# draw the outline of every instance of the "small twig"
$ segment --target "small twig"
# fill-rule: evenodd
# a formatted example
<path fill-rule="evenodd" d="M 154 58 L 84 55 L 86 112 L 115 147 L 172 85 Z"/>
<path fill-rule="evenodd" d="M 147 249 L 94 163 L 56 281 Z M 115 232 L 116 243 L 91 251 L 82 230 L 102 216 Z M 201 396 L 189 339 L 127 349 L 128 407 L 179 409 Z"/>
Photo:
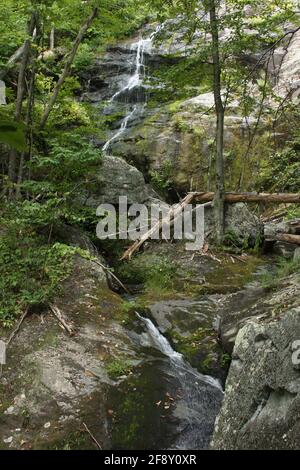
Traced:
<path fill-rule="evenodd" d="M 12 341 L 19 331 L 22 324 L 26 317 L 28 313 L 28 307 L 23 314 L 17 325 L 17 326 L 14 331 L 13 331 L 8 339 L 7 343 L 6 341 L 6 346 L 8 347 Z"/>
<path fill-rule="evenodd" d="M 124 290 L 126 293 L 130 294 L 130 292 L 126 287 L 120 280 L 111 270 L 111 269 L 102 264 L 100 261 L 93 259 L 93 261 L 110 274 L 116 281 Z"/>
<path fill-rule="evenodd" d="M 247 261 L 240 256 L 230 253 L 229 257 L 230 255 L 230 257 L 235 259 L 243 263 L 247 263 Z"/>
<path fill-rule="evenodd" d="M 102 447 L 101 446 L 94 436 L 91 432 L 88 427 L 84 422 L 83 425 L 86 431 L 89 435 L 94 443 L 95 443 L 99 450 L 102 450 Z"/>
<path fill-rule="evenodd" d="M 73 336 L 75 333 L 75 329 L 73 325 L 67 322 L 63 315 L 60 311 L 55 305 L 51 304 L 49 304 L 49 307 L 54 315 L 62 325 L 67 332 L 68 332 L 70 336 Z"/>

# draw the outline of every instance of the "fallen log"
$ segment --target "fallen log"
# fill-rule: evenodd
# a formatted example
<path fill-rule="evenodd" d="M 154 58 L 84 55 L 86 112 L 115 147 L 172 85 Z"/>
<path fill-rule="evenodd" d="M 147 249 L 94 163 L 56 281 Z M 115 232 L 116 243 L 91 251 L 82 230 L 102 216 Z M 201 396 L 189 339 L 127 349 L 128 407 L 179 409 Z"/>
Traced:
<path fill-rule="evenodd" d="M 276 240 L 290 243 L 300 245 L 300 235 L 286 234 L 279 234 L 274 237 Z"/>
<path fill-rule="evenodd" d="M 229 192 L 225 194 L 225 202 L 229 203 L 248 202 L 252 202 L 256 203 L 260 202 L 265 203 L 293 203 L 300 204 L 300 193 L 237 193 Z M 193 201 L 198 202 L 208 202 L 213 201 L 215 194 L 212 192 L 195 192 L 194 195 Z"/>
<path fill-rule="evenodd" d="M 194 193 L 189 193 L 182 201 L 174 206 L 172 206 L 168 214 L 164 219 L 160 220 L 148 231 L 142 236 L 140 240 L 135 241 L 132 246 L 127 249 L 123 255 L 120 260 L 130 260 L 131 256 L 143 245 L 146 240 L 150 238 L 153 233 L 156 233 L 157 230 L 161 230 L 165 223 L 170 223 L 171 227 L 178 216 L 182 213 L 182 209 L 186 206 L 191 203 L 194 198 Z"/>

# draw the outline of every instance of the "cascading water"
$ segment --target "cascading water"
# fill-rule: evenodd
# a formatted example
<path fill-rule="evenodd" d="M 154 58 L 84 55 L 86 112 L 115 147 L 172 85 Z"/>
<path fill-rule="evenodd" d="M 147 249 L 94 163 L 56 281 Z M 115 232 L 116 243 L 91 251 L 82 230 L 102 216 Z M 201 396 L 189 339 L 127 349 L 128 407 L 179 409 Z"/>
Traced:
<path fill-rule="evenodd" d="M 216 415 L 218 411 L 223 395 L 222 387 L 219 381 L 210 376 L 204 375 L 193 369 L 189 363 L 185 361 L 182 355 L 175 351 L 167 340 L 159 331 L 150 319 L 143 317 L 137 313 L 138 318 L 142 321 L 145 326 L 154 346 L 164 355 L 169 359 L 169 374 L 176 378 L 180 384 L 181 390 L 181 398 L 178 406 L 180 418 L 184 423 L 183 429 L 171 447 L 178 449 L 203 449 L 208 447 L 212 432 Z"/>
<path fill-rule="evenodd" d="M 162 27 L 160 24 L 155 31 L 147 38 L 142 38 L 137 42 L 132 44 L 131 50 L 136 52 L 134 73 L 130 76 L 124 86 L 113 95 L 109 102 L 112 103 L 132 92 L 132 90 L 136 89 L 141 86 L 145 77 L 145 53 L 150 54 L 154 38 L 158 34 Z M 131 107 L 129 105 L 129 112 L 121 122 L 120 128 L 117 131 L 105 144 L 102 149 L 104 153 L 107 153 L 112 143 L 121 137 L 125 133 L 129 123 L 132 121 L 139 107 L 137 103 Z M 140 106 L 144 107 L 146 103 L 146 98 L 144 102 L 140 103 Z"/>

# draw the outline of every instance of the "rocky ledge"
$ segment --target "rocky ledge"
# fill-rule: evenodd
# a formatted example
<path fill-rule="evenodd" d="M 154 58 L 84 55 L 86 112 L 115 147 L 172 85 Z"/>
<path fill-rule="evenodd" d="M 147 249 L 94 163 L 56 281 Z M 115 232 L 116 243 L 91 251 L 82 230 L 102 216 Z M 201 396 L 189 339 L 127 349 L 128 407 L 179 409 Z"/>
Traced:
<path fill-rule="evenodd" d="M 297 351 L 297 343 L 299 351 L 300 329 L 300 274 L 296 273 L 283 281 L 281 287 L 255 303 L 247 313 L 251 318 L 246 321 L 237 335 L 233 352 L 231 365 L 226 384 L 226 390 L 222 408 L 216 423 L 212 447 L 214 449 L 299 449 L 300 443 L 300 380 L 299 355 Z"/>

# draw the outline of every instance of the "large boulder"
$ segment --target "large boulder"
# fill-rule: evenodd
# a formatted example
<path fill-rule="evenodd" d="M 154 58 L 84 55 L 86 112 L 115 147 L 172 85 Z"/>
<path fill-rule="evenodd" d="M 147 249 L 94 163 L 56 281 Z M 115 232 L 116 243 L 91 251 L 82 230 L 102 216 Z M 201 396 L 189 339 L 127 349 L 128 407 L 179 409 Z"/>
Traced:
<path fill-rule="evenodd" d="M 269 299 L 263 301 L 265 305 L 261 304 L 261 309 L 265 314 L 248 320 L 237 336 L 232 357 L 232 361 L 226 384 L 225 395 L 222 408 L 216 423 L 212 448 L 217 449 L 300 449 L 300 382 L 297 346 L 299 351 L 300 327 L 300 310 L 299 306 L 300 294 L 299 282 L 300 278 L 299 272 L 281 283 L 285 286 L 269 295 Z"/>
<path fill-rule="evenodd" d="M 95 182 L 85 202 L 87 206 L 96 208 L 101 204 L 107 203 L 112 204 L 119 204 L 119 196 L 126 196 L 129 204 L 138 203 L 143 203 L 148 199 L 149 195 L 148 189 L 143 176 L 141 172 L 121 158 L 110 156 L 103 156 L 102 163 L 98 174 L 95 175 Z"/>
<path fill-rule="evenodd" d="M 228 242 L 239 247 L 253 247 L 261 242 L 263 238 L 263 225 L 259 218 L 251 211 L 245 203 L 238 203 L 236 204 L 227 204 L 225 211 L 225 236 Z M 215 229 L 215 225 L 213 209 L 210 207 L 205 208 L 205 231 L 208 236 L 214 238 Z"/>

